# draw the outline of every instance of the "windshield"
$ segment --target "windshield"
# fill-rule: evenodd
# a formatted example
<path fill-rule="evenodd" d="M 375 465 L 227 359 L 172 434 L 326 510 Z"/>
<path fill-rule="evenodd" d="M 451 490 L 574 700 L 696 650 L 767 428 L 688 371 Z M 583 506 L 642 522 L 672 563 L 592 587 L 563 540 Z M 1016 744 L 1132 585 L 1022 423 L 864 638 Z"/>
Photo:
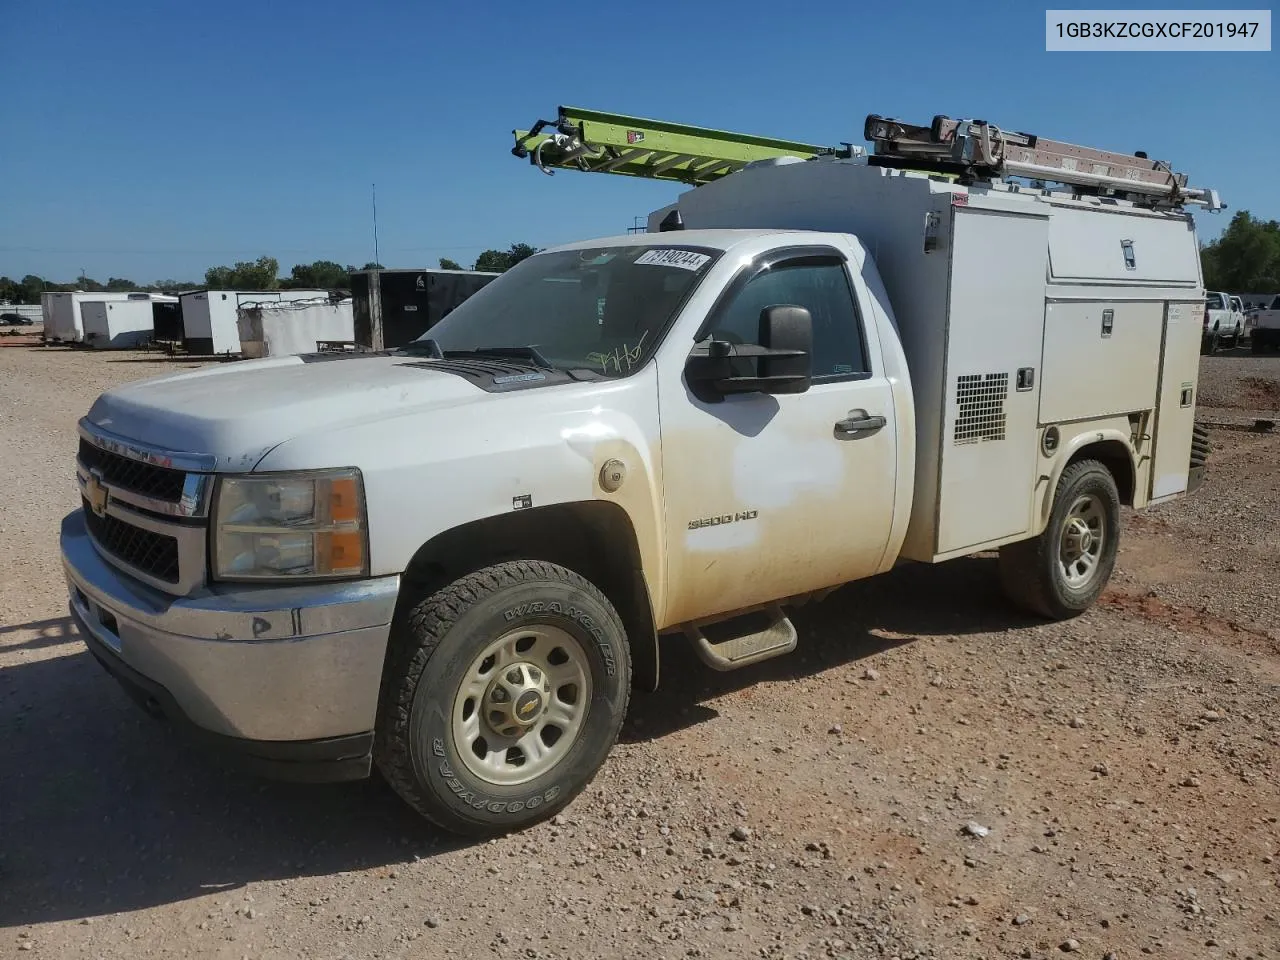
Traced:
<path fill-rule="evenodd" d="M 589 370 L 603 377 L 624 377 L 643 365 L 652 354 L 677 310 L 719 257 L 719 250 L 666 244 L 613 246 L 537 254 L 523 261 L 474 294 L 418 339 L 435 341 L 444 353 L 532 347 L 538 360 L 564 370 Z"/>

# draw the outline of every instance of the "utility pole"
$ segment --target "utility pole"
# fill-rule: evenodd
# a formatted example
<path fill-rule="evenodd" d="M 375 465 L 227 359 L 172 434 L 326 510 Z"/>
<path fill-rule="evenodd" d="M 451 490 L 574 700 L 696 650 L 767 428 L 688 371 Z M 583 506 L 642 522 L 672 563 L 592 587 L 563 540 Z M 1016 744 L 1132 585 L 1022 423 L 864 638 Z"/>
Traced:
<path fill-rule="evenodd" d="M 376 193 L 376 182 L 372 186 L 372 201 L 373 223 L 374 259 L 374 264 L 380 264 L 379 254 L 377 224 Z"/>

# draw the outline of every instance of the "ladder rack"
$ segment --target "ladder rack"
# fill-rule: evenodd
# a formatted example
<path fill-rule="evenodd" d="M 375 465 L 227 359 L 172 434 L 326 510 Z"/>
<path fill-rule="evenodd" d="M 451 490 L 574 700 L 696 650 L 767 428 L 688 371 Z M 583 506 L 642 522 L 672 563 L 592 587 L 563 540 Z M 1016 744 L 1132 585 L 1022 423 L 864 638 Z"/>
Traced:
<path fill-rule="evenodd" d="M 738 171 L 751 162 L 789 156 L 805 160 L 824 156 L 845 158 L 865 155 L 865 149 L 846 143 L 835 148 L 573 107 L 560 106 L 555 121 L 540 120 L 529 130 L 514 130 L 515 143 L 512 154 L 531 163 L 550 176 L 557 169 L 572 169 L 675 181 L 694 185 L 706 183 Z"/>
<path fill-rule="evenodd" d="M 875 152 L 865 160 L 871 165 L 925 171 L 953 177 L 962 184 L 1016 177 L 1073 187 L 1077 193 L 1121 198 L 1139 206 L 1172 210 L 1193 205 L 1216 211 L 1226 208 L 1215 190 L 1188 186 L 1188 175 L 1173 171 L 1166 162 L 1149 159 L 1144 152 L 1128 155 L 1006 130 L 984 120 L 955 120 L 939 114 L 925 127 L 873 114 L 866 117 L 863 137 L 874 144 Z M 843 159 L 867 157 L 866 149 L 846 142 L 834 147 L 745 134 L 561 105 L 554 120 L 539 120 L 528 130 L 514 130 L 515 144 L 511 152 L 551 176 L 558 168 L 682 182 L 694 186 L 717 180 L 755 162 L 786 157 Z"/>
<path fill-rule="evenodd" d="M 876 147 L 868 162 L 877 166 L 922 169 L 959 176 L 961 181 L 988 180 L 1013 176 L 1077 187 L 1086 192 L 1122 197 L 1138 205 L 1156 207 L 1200 205 L 1216 211 L 1224 207 L 1216 191 L 1188 186 L 1188 176 L 1174 172 L 1166 162 L 1149 159 L 1144 152 L 1128 155 L 1041 138 L 1035 135 L 1005 130 L 983 120 L 955 120 L 938 114 L 929 126 L 918 126 L 873 114 L 866 117 L 863 136 Z"/>

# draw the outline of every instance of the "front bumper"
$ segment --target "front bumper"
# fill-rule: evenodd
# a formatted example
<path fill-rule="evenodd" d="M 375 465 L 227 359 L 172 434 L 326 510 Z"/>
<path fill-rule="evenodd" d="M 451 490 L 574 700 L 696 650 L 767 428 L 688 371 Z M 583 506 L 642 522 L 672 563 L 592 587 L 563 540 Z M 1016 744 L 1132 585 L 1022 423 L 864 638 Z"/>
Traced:
<path fill-rule="evenodd" d="M 82 510 L 64 518 L 60 540 L 72 614 L 91 652 L 146 708 L 191 728 L 198 737 L 241 758 L 250 767 L 270 775 L 307 780 L 351 779 L 369 774 L 372 736 L 388 635 L 399 587 L 399 576 L 344 583 L 207 589 L 187 597 L 172 597 L 123 574 L 100 556 L 85 530 Z"/>

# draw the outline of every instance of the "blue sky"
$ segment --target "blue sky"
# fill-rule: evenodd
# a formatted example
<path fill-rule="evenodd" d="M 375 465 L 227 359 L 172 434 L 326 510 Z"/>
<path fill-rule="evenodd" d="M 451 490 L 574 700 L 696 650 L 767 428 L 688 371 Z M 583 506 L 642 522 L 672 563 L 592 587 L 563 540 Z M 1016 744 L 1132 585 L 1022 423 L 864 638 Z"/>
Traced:
<path fill-rule="evenodd" d="M 677 185 L 567 173 L 548 178 L 510 155 L 511 130 L 550 115 L 563 103 L 815 142 L 861 141 L 862 120 L 869 111 L 924 123 L 936 113 L 990 119 L 1003 126 L 1121 151 L 1144 149 L 1221 192 L 1230 210 L 1198 217 L 1202 237 L 1216 236 L 1234 209 L 1280 219 L 1280 53 L 1045 53 L 1043 4 L 791 2 L 700 4 L 365 2 L 182 2 L 6 0 L 0 100 L 0 274 L 71 280 L 83 269 L 94 278 L 199 280 L 207 266 L 269 254 L 288 267 L 321 258 L 360 264 L 373 258 L 369 184 L 377 182 L 381 261 L 390 266 L 431 266 L 443 255 L 468 264 L 481 249 L 525 242 L 540 245 L 617 232 L 675 196 Z"/>

